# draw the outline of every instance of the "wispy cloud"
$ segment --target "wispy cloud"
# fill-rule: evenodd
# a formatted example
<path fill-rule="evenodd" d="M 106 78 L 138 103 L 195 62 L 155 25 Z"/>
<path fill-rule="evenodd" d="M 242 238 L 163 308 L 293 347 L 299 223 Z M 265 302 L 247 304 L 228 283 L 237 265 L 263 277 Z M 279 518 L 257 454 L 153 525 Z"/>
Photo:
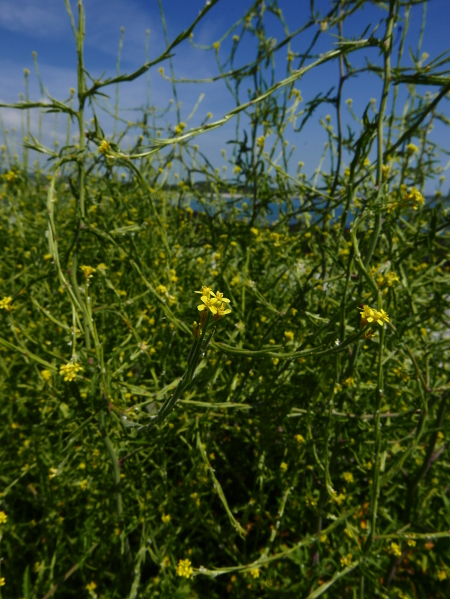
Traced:
<path fill-rule="evenodd" d="M 43 37 L 52 37 L 56 35 L 60 35 L 70 26 L 65 8 L 64 3 L 59 0 L 46 0 L 42 2 L 34 0 L 2 0 L 2 4 L 0 12 L 0 26 L 8 31 L 24 33 L 38 38 Z"/>

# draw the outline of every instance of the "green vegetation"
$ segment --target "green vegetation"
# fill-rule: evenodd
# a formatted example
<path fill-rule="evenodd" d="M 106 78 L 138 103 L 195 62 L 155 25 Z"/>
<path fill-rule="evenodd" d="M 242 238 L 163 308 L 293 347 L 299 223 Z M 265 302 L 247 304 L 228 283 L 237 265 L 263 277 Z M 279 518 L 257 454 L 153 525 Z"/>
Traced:
<path fill-rule="evenodd" d="M 449 206 L 439 189 L 433 198 L 423 199 L 424 183 L 441 175 L 437 148 L 428 138 L 430 123 L 445 120 L 438 108 L 450 90 L 448 60 L 441 57 L 424 68 L 421 57 L 410 69 L 401 64 L 412 3 L 389 2 L 384 25 L 363 40 L 341 40 L 319 57 L 293 55 L 286 25 L 287 77 L 279 83 L 266 84 L 265 75 L 278 46 L 265 36 L 263 2 L 258 0 L 239 22 L 226 81 L 237 100 L 237 108 L 224 118 L 191 130 L 181 121 L 169 132 L 144 118 L 123 130 L 142 129 L 135 148 L 121 148 L 124 131 L 110 139 L 102 130 L 97 112 L 84 135 L 86 114 L 105 85 L 123 84 L 166 58 L 193 31 L 189 27 L 160 58 L 133 75 L 91 82 L 83 68 L 84 7 L 74 28 L 78 53 L 78 106 L 53 100 L 16 104 L 16 109 L 63 112 L 79 124 L 79 144 L 50 149 L 27 133 L 22 163 L 7 144 L 2 148 L 0 299 L 1 485 L 0 508 L 1 593 L 4 598 L 94 597 L 105 598 L 363 597 L 444 598 L 450 594 L 450 499 L 448 466 L 450 342 Z M 324 96 L 304 105 L 295 86 L 305 68 L 336 59 L 342 82 L 335 100 L 337 132 L 327 117 L 322 123 L 329 138 L 323 154 L 331 167 L 310 177 L 288 170 L 289 153 L 284 141 L 286 127 L 312 115 Z M 342 86 L 354 73 L 351 53 L 380 48 L 380 63 L 365 66 L 366 73 L 382 78 L 378 102 L 369 102 L 357 131 L 344 132 Z M 249 116 L 249 129 L 238 131 L 232 157 L 223 160 L 237 179 L 225 178 L 200 155 L 192 139 L 241 112 Z M 325 18 L 309 17 L 319 37 L 365 4 L 340 1 Z M 233 72 L 232 55 L 244 35 L 253 36 L 260 50 L 253 66 Z M 49 170 L 27 170 L 30 149 L 50 156 Z M 403 37 L 394 60 L 393 29 L 402 9 Z M 243 81 L 255 84 L 248 104 L 240 103 L 236 90 Z M 395 102 L 400 85 L 408 86 L 408 104 L 400 109 Z M 217 319 L 216 311 L 227 307 L 214 297 L 220 290 L 232 311 Z M 265 10 L 284 22 L 275 2 L 265 2 Z M 433 86 L 434 92 L 420 95 L 417 84 Z M 194 185 L 191 173 L 200 172 L 205 181 Z M 275 222 L 268 217 L 274 205 L 278 210 Z"/>

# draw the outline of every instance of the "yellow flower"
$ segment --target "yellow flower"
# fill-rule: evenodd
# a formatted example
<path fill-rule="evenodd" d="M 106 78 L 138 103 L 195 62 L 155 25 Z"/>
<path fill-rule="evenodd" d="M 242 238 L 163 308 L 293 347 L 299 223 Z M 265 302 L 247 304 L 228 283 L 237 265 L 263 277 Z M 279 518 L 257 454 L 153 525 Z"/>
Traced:
<path fill-rule="evenodd" d="M 214 315 L 213 320 L 217 320 L 221 318 L 225 315 L 229 313 L 231 313 L 231 309 L 224 303 L 219 304 L 216 305 L 217 311 L 218 312 Z"/>
<path fill-rule="evenodd" d="M 417 211 L 418 207 L 424 205 L 425 201 L 421 193 L 416 187 L 412 187 L 412 188 L 402 199 L 403 203 L 412 205 L 413 209 Z"/>
<path fill-rule="evenodd" d="M 64 381 L 73 381 L 76 379 L 77 373 L 83 370 L 80 364 L 75 362 L 69 362 L 69 363 L 60 367 L 60 375 L 64 376 Z"/>
<path fill-rule="evenodd" d="M 198 293 L 204 296 L 208 297 L 212 294 L 214 295 L 212 291 L 212 288 L 210 288 L 206 286 L 202 286 L 202 290 L 200 291 L 195 291 L 195 293 Z"/>
<path fill-rule="evenodd" d="M 161 284 L 156 287 L 156 289 L 157 293 L 161 295 L 166 293 L 167 291 L 167 287 Z"/>
<path fill-rule="evenodd" d="M 4 586 L 6 583 L 5 584 L 5 579 L 4 577 L 0 577 L 0 587 Z"/>
<path fill-rule="evenodd" d="M 170 522 L 171 518 L 170 514 L 165 514 L 167 515 L 162 515 L 162 517 L 161 518 L 163 523 L 165 524 L 169 522 Z"/>
<path fill-rule="evenodd" d="M 101 274 L 105 274 L 105 270 L 106 271 L 108 267 L 104 263 L 100 263 L 97 267 L 97 270 L 101 272 Z"/>
<path fill-rule="evenodd" d="M 17 175 L 12 171 L 10 169 L 5 175 L 5 177 L 8 183 L 12 183 L 17 179 Z"/>
<path fill-rule="evenodd" d="M 49 478 L 51 479 L 57 476 L 58 471 L 57 468 L 53 467 L 51 467 L 49 473 Z"/>
<path fill-rule="evenodd" d="M 252 234 L 255 234 L 253 235 L 258 236 L 259 234 L 259 230 L 257 228 L 253 227 L 250 230 Z"/>
<path fill-rule="evenodd" d="M 444 580 L 448 578 L 448 576 L 445 570 L 438 570 L 437 574 L 439 581 L 440 581 Z"/>
<path fill-rule="evenodd" d="M 412 547 L 416 546 L 416 541 L 412 539 L 409 539 L 407 542 L 408 546 Z"/>
<path fill-rule="evenodd" d="M 399 278 L 397 274 L 393 272 L 388 272 L 385 278 L 388 286 L 392 286 L 395 282 L 399 282 Z"/>
<path fill-rule="evenodd" d="M 222 293 L 218 291 L 215 293 L 211 291 L 210 293 L 215 297 L 218 302 L 221 302 L 230 303 L 230 300 L 227 298 L 223 297 L 223 293 Z"/>
<path fill-rule="evenodd" d="M 181 122 L 179 124 L 174 127 L 175 132 L 177 135 L 181 134 L 184 130 L 186 126 L 186 124 Z M 180 182 L 179 185 L 182 186 L 184 182 Z"/>
<path fill-rule="evenodd" d="M 294 337 L 294 333 L 291 331 L 286 331 L 285 330 L 284 335 L 288 340 L 289 341 L 293 341 Z"/>
<path fill-rule="evenodd" d="M 363 305 L 363 311 L 360 312 L 362 319 L 361 323 L 363 327 L 365 324 L 375 322 L 381 326 L 383 326 L 383 322 L 389 322 L 389 318 L 385 311 L 382 309 L 379 311 L 375 309 L 371 308 L 367 305 Z"/>
<path fill-rule="evenodd" d="M 93 267 L 84 265 L 80 267 L 86 279 L 88 279 L 92 278 L 92 274 L 97 270 Z"/>
<path fill-rule="evenodd" d="M 218 313 L 217 307 L 215 307 L 216 302 L 217 304 L 217 300 L 215 297 L 211 298 L 206 296 L 201 296 L 201 301 L 204 303 L 197 306 L 199 311 L 208 310 L 214 315 Z"/>
<path fill-rule="evenodd" d="M 104 140 L 103 140 L 100 145 L 99 148 L 99 152 L 103 154 L 105 154 L 111 150 L 111 147 L 108 141 Z"/>
<path fill-rule="evenodd" d="M 220 42 L 216 41 L 218 42 L 214 42 L 213 44 L 213 48 L 217 51 L 219 50 L 220 46 Z"/>
<path fill-rule="evenodd" d="M 300 434 L 296 434 L 294 438 L 299 445 L 305 442 L 305 441 L 304 437 Z"/>
<path fill-rule="evenodd" d="M 351 564 L 352 554 L 348 554 L 347 556 L 344 556 L 340 558 L 340 562 L 342 567 L 348 566 Z"/>
<path fill-rule="evenodd" d="M 5 512 L 4 511 L 0 511 L 0 524 L 5 524 L 7 521 L 7 516 Z"/>
<path fill-rule="evenodd" d="M 354 482 L 354 478 L 352 473 L 350 472 L 345 472 L 343 475 L 344 480 L 348 483 L 352 483 Z"/>
<path fill-rule="evenodd" d="M 52 372 L 49 370 L 46 369 L 41 371 L 41 374 L 45 381 L 49 381 L 52 377 Z"/>
<path fill-rule="evenodd" d="M 193 575 L 193 570 L 190 559 L 182 560 L 180 559 L 178 564 L 176 568 L 176 574 L 181 577 L 184 577 L 189 578 Z"/>
<path fill-rule="evenodd" d="M 85 588 L 89 591 L 93 591 L 97 588 L 97 584 L 93 581 L 92 582 L 87 584 Z"/>
<path fill-rule="evenodd" d="M 408 143 L 406 150 L 407 148 L 407 154 L 410 155 L 411 155 L 418 151 L 418 147 L 415 145 L 411 143 L 409 145 Z"/>
<path fill-rule="evenodd" d="M 12 298 L 11 296 L 7 296 L 0 300 L 0 309 L 5 309 L 11 312 L 12 308 L 11 302 L 12 304 Z"/>
<path fill-rule="evenodd" d="M 345 494 L 341 493 L 338 496 L 335 492 L 331 497 L 331 501 L 333 501 L 339 506 L 344 502 L 346 498 Z"/>
<path fill-rule="evenodd" d="M 51 260 L 52 258 L 52 254 L 48 253 L 43 256 L 44 260 Z"/>
<path fill-rule="evenodd" d="M 288 468 L 288 467 L 287 463 L 283 462 L 280 465 L 280 469 L 284 472 L 286 472 Z"/>
<path fill-rule="evenodd" d="M 346 387 L 351 387 L 355 385 L 355 381 L 353 377 L 348 377 L 348 378 L 344 380 L 344 385 L 348 386 Z"/>
<path fill-rule="evenodd" d="M 400 557 L 402 554 L 400 547 L 397 543 L 393 542 L 390 545 L 390 553 L 397 557 Z"/>
<path fill-rule="evenodd" d="M 259 578 L 260 574 L 260 572 L 258 568 L 254 568 L 249 571 L 249 572 L 252 577 L 256 579 L 257 578 Z"/>

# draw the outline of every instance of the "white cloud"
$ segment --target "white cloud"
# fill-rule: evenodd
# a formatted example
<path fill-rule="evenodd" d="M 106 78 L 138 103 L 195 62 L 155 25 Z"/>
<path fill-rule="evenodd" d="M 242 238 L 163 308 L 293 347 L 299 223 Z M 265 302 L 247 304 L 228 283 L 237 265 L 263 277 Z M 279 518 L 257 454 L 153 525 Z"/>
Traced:
<path fill-rule="evenodd" d="M 61 0 L 47 0 L 43 1 L 31 0 L 2 0 L 2 6 L 0 12 L 0 26 L 10 31 L 25 33 L 34 37 L 50 37 L 62 34 L 69 25 L 69 19 L 64 4 Z"/>

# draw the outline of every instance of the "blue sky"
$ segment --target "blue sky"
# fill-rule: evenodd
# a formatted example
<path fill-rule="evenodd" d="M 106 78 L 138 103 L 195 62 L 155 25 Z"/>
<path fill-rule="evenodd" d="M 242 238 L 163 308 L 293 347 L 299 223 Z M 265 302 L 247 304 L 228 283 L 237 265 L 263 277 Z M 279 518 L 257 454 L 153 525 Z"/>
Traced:
<path fill-rule="evenodd" d="M 0 102 L 16 102 L 23 91 L 23 68 L 30 69 L 30 98 L 38 99 L 40 95 L 31 52 L 37 52 L 41 76 L 50 94 L 59 99 L 67 99 L 70 87 L 75 87 L 76 53 L 69 20 L 63 0 L 3 0 L 0 15 Z M 150 30 L 149 56 L 154 59 L 165 47 L 164 34 L 157 0 L 85 0 L 86 18 L 85 66 L 94 77 L 115 72 L 120 28 L 125 27 L 121 66 L 121 72 L 130 72 L 145 62 L 146 30 Z M 222 116 L 236 105 L 223 82 L 180 85 L 178 89 L 182 119 L 186 121 L 201 93 L 206 94 L 189 125 L 197 125 L 209 111 L 213 114 L 213 120 Z M 253 4 L 248 0 L 219 0 L 195 30 L 194 43 L 207 46 L 220 39 L 225 33 Z M 306 128 L 299 135 L 291 130 L 287 132 L 287 140 L 296 146 L 292 161 L 295 166 L 300 159 L 305 163 L 306 172 L 311 173 L 317 167 L 326 136 L 317 121 L 329 113 L 334 124 L 334 115 L 332 106 L 322 106 L 314 115 Z M 171 84 L 161 78 L 156 68 L 132 83 L 123 84 L 120 89 L 120 107 L 125 109 L 146 104 L 149 79 L 151 103 L 161 108 L 166 107 L 172 95 Z M 430 0 L 427 4 L 427 22 L 421 51 L 429 53 L 429 61 L 448 49 L 448 24 L 450 20 L 450 0 Z M 201 50 L 193 47 L 186 41 L 175 49 L 174 64 L 176 77 L 204 79 L 218 74 L 214 50 Z M 162 0 L 170 41 L 195 18 L 204 4 L 204 0 Z M 313 98 L 319 91 L 326 92 L 338 82 L 338 64 L 333 62 L 314 70 L 297 83 L 305 102 Z M 352 97 L 355 114 L 361 115 L 372 97 L 379 103 L 382 83 L 372 75 L 353 80 L 344 89 L 344 99 Z M 369 1 L 344 24 L 344 35 L 359 37 L 368 24 L 375 25 L 387 15 L 378 2 Z M 234 136 L 234 123 L 197 138 L 200 147 L 217 166 L 222 165 L 221 148 L 231 149 L 225 143 Z M 278 0 L 290 32 L 302 26 L 310 15 L 310 0 Z M 423 7 L 413 7 L 406 45 L 416 54 Z M 252 59 L 256 52 L 255 38 L 245 35 L 237 55 L 237 64 L 244 64 Z M 16 111 L 2 109 L 2 116 L 6 129 L 15 128 L 20 139 L 21 115 Z M 320 37 L 315 52 L 325 52 L 334 46 L 336 30 L 330 29 Z M 303 51 L 318 29 L 312 28 L 291 42 L 293 52 Z M 267 18 L 268 35 L 281 41 L 285 33 L 274 18 Z M 286 71 L 286 46 L 276 56 L 278 78 L 284 78 Z M 437 125 L 430 136 L 437 142 L 449 148 L 446 131 Z M 44 141 L 49 141 L 53 135 L 55 117 L 44 117 Z M 331 0 L 315 1 L 316 10 L 324 16 L 332 6 Z M 227 57 L 231 44 L 229 40 L 223 42 L 219 52 L 220 59 Z M 60 139 L 64 138 L 65 123 L 61 118 L 55 129 Z M 112 133 L 112 121 L 106 116 L 102 122 L 107 135 Z M 365 55 L 375 62 L 379 62 L 378 51 L 372 50 Z M 352 56 L 355 66 L 362 65 L 364 56 Z M 399 95 L 401 109 L 407 96 L 404 88 Z M 37 131 L 37 114 L 32 114 L 32 130 Z M 165 116 L 165 123 L 174 122 L 173 112 Z M 440 109 L 450 117 L 447 100 Z M 125 110 L 123 114 L 127 119 L 136 114 Z M 115 89 L 108 88 L 113 103 Z M 411 65 L 411 60 L 406 55 L 404 65 Z M 166 61 L 163 65 L 167 74 L 170 68 Z M 351 123 L 351 116 L 345 116 L 344 121 Z M 242 35 L 241 25 L 234 33 Z M 245 86 L 241 100 L 245 101 Z"/>

